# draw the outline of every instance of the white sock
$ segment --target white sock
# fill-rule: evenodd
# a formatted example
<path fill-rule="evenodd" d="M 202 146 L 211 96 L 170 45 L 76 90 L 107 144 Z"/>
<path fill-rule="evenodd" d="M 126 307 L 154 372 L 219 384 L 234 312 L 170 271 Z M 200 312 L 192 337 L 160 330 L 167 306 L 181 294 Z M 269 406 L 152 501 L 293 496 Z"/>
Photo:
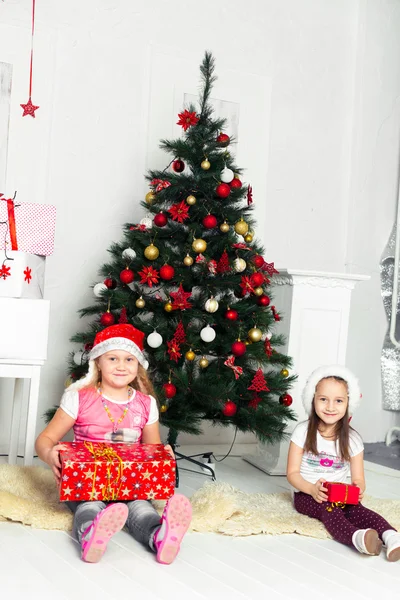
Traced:
<path fill-rule="evenodd" d="M 155 547 L 154 543 L 156 537 L 157 542 L 161 541 L 164 537 L 166 528 L 166 524 L 164 520 L 163 520 L 160 526 L 154 530 L 149 541 L 150 548 L 155 551 Z"/>
<path fill-rule="evenodd" d="M 396 533 L 399 537 L 399 541 L 400 539 L 400 535 L 396 530 L 390 529 L 391 530 L 386 530 L 382 535 L 382 539 L 386 547 L 389 539 L 392 535 L 396 535 Z"/>

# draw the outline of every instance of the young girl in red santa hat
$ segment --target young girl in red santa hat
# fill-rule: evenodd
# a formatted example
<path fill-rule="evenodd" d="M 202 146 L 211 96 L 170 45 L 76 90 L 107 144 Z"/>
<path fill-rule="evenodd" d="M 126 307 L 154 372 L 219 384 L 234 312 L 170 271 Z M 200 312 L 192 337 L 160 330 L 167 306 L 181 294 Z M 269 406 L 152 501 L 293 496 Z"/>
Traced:
<path fill-rule="evenodd" d="M 352 483 L 360 488 L 360 501 L 365 491 L 365 483 L 363 453 L 364 448 L 361 436 L 349 425 L 350 417 L 362 399 L 357 379 L 347 368 L 339 365 L 319 367 L 310 375 L 303 392 L 303 404 L 310 420 L 298 424 L 292 434 L 288 457 L 287 478 L 294 489 L 294 507 L 300 513 L 320 520 L 335 540 L 353 547 L 361 553 L 369 555 L 379 555 L 382 547 L 382 540 L 386 547 L 387 560 L 394 562 L 400 559 L 400 534 L 381 516 L 363 506 L 360 502 L 354 505 L 334 506 L 328 501 L 326 482 L 337 482 L 344 483 L 350 474 Z"/>
<path fill-rule="evenodd" d="M 129 324 L 120 324 L 105 328 L 96 335 L 89 357 L 89 371 L 85 377 L 67 388 L 62 398 L 59 408 L 51 421 L 36 440 L 36 449 L 39 457 L 51 467 L 56 479 L 60 480 L 60 440 L 73 428 L 76 442 L 141 442 L 147 444 L 160 444 L 159 414 L 151 383 L 146 372 L 148 364 L 143 353 L 144 333 Z M 161 518 L 148 500 L 108 503 L 99 501 L 79 502 L 68 502 L 69 506 L 74 513 L 73 534 L 82 545 L 82 559 L 88 562 L 97 562 L 102 556 L 111 537 L 125 526 L 133 537 L 154 551 L 160 563 L 171 564 L 179 551 L 181 541 L 189 526 L 191 518 L 191 504 L 184 495 L 176 494 L 168 501 Z M 173 455 L 172 447 L 164 446 Z"/>

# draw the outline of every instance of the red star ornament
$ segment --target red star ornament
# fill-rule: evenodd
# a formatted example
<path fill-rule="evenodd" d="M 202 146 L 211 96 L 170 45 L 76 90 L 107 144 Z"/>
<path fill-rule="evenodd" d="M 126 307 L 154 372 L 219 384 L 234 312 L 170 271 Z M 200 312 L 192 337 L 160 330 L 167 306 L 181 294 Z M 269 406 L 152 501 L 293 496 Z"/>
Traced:
<path fill-rule="evenodd" d="M 180 201 L 182 202 L 172 205 L 171 208 L 167 211 L 170 213 L 173 220 L 182 223 L 187 219 L 189 218 L 188 212 L 189 208 L 189 204 L 188 206 L 185 201 Z"/>
<path fill-rule="evenodd" d="M 20 104 L 20 105 L 23 109 L 23 117 L 27 115 L 29 115 L 35 118 L 35 112 L 39 107 L 32 104 L 31 98 L 29 96 L 28 102 L 25 104 Z"/>
<path fill-rule="evenodd" d="M 181 283 L 177 292 L 170 292 L 170 296 L 173 300 L 172 304 L 172 308 L 175 310 L 179 309 L 183 310 L 187 308 L 191 308 L 193 306 L 186 300 L 191 296 L 191 292 L 185 292 Z"/>

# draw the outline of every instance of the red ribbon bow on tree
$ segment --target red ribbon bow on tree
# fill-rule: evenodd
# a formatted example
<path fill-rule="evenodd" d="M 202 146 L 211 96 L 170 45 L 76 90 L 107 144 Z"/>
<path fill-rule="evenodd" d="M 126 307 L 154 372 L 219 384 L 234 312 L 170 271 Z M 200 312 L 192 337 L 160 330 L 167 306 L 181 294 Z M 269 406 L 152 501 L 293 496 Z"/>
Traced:
<path fill-rule="evenodd" d="M 234 355 L 230 355 L 224 363 L 224 365 L 225 365 L 233 370 L 235 377 L 236 381 L 239 377 L 239 376 L 243 374 L 243 368 L 239 366 L 234 366 L 235 357 Z"/>

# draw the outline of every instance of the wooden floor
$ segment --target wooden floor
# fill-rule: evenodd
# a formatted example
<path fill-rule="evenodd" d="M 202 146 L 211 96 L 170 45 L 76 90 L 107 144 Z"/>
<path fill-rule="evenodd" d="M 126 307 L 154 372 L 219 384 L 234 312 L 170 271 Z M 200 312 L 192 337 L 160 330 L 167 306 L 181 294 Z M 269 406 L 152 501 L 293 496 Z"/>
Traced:
<path fill-rule="evenodd" d="M 203 599 L 234 600 L 253 599 L 330 600 L 400 598 L 400 563 L 387 563 L 384 552 L 378 557 L 362 556 L 351 549 L 332 541 L 312 539 L 295 535 L 271 536 L 262 535 L 243 538 L 234 538 L 211 534 L 187 534 L 181 552 L 174 564 L 169 566 L 159 565 L 152 554 L 136 542 L 125 532 L 121 532 L 112 539 L 101 562 L 94 565 L 80 561 L 78 546 L 67 533 L 32 529 L 11 523 L 0 523 L 0 559 L 1 597 L 11 600 L 27 599 L 32 600 L 188 600 Z M 278 492 L 287 489 L 285 477 L 269 477 L 238 457 L 230 457 L 217 465 L 217 477 L 245 491 Z M 368 462 L 366 466 L 368 493 L 377 497 L 400 498 L 400 473 Z M 204 475 L 181 472 L 181 492 L 189 496 L 205 482 Z"/>

